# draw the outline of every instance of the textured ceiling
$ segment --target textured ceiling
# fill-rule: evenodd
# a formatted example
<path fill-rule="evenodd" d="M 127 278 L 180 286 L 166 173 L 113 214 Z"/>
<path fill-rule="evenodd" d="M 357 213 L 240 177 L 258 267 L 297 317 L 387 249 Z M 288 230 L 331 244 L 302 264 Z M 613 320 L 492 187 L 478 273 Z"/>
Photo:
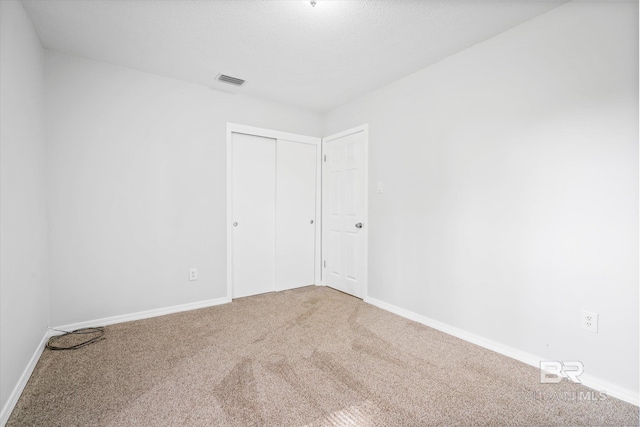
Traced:
<path fill-rule="evenodd" d="M 214 88 L 272 100 L 322 113 L 466 48 L 560 5 L 562 1 L 536 0 L 382 0 L 338 1 L 319 0 L 314 8 L 308 1 L 244 0 L 191 1 L 183 0 L 24 0 L 25 6 L 45 47 L 130 68 L 204 85 Z M 214 80 L 220 72 L 248 80 L 241 89 Z"/>

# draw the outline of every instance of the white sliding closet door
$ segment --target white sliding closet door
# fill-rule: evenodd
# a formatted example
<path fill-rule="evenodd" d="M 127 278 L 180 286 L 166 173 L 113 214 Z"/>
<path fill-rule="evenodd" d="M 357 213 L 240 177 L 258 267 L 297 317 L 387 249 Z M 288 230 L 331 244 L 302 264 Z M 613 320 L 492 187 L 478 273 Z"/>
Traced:
<path fill-rule="evenodd" d="M 317 154 L 317 149 L 315 145 L 278 139 L 277 143 L 276 180 L 276 290 L 288 289 L 315 284 L 315 245 Z"/>
<path fill-rule="evenodd" d="M 228 287 L 230 298 L 236 298 L 311 285 L 319 281 L 319 274 L 316 270 L 319 260 L 320 217 L 319 204 L 320 167 L 319 163 L 320 140 L 316 138 L 230 124 L 228 130 L 228 229 Z"/>
<path fill-rule="evenodd" d="M 233 133 L 232 138 L 233 232 L 233 298 L 274 291 L 275 285 L 275 219 L 276 203 L 275 199 L 276 185 L 276 139 L 238 133 Z"/>

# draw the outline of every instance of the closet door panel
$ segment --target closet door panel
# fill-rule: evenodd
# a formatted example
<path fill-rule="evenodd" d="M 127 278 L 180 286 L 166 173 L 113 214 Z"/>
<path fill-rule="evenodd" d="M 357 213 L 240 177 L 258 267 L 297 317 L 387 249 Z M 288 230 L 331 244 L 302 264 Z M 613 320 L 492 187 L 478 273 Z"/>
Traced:
<path fill-rule="evenodd" d="M 232 136 L 233 228 L 233 298 L 269 292 L 275 290 L 275 259 L 276 163 L 276 140 L 258 136 L 235 133 Z"/>
<path fill-rule="evenodd" d="M 276 291 L 310 285 L 315 283 L 315 253 L 316 174 L 317 154 L 315 145 L 282 140 L 278 140 L 276 153 Z"/>

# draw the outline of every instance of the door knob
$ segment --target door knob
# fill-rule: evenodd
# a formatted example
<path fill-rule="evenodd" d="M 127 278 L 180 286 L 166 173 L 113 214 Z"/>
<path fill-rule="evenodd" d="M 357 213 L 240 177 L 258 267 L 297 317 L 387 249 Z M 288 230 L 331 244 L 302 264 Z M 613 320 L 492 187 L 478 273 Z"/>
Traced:
<path fill-rule="evenodd" d="M 239 226 L 238 225 L 238 222 L 234 222 L 233 225 L 235 227 Z"/>
<path fill-rule="evenodd" d="M 355 227 L 361 229 L 363 226 L 364 225 L 360 222 L 361 223 L 357 223 L 356 222 Z"/>
<path fill-rule="evenodd" d="M 314 220 L 310 220 L 310 224 L 314 224 Z"/>

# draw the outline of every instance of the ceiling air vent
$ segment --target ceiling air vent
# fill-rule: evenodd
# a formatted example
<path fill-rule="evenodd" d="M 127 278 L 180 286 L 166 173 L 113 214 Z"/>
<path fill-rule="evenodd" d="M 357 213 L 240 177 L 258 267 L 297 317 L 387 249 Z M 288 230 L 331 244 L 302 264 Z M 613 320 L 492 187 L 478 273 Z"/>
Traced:
<path fill-rule="evenodd" d="M 238 86 L 242 86 L 245 82 L 245 80 L 238 78 L 222 74 L 220 74 L 217 79 L 222 82 Z"/>

